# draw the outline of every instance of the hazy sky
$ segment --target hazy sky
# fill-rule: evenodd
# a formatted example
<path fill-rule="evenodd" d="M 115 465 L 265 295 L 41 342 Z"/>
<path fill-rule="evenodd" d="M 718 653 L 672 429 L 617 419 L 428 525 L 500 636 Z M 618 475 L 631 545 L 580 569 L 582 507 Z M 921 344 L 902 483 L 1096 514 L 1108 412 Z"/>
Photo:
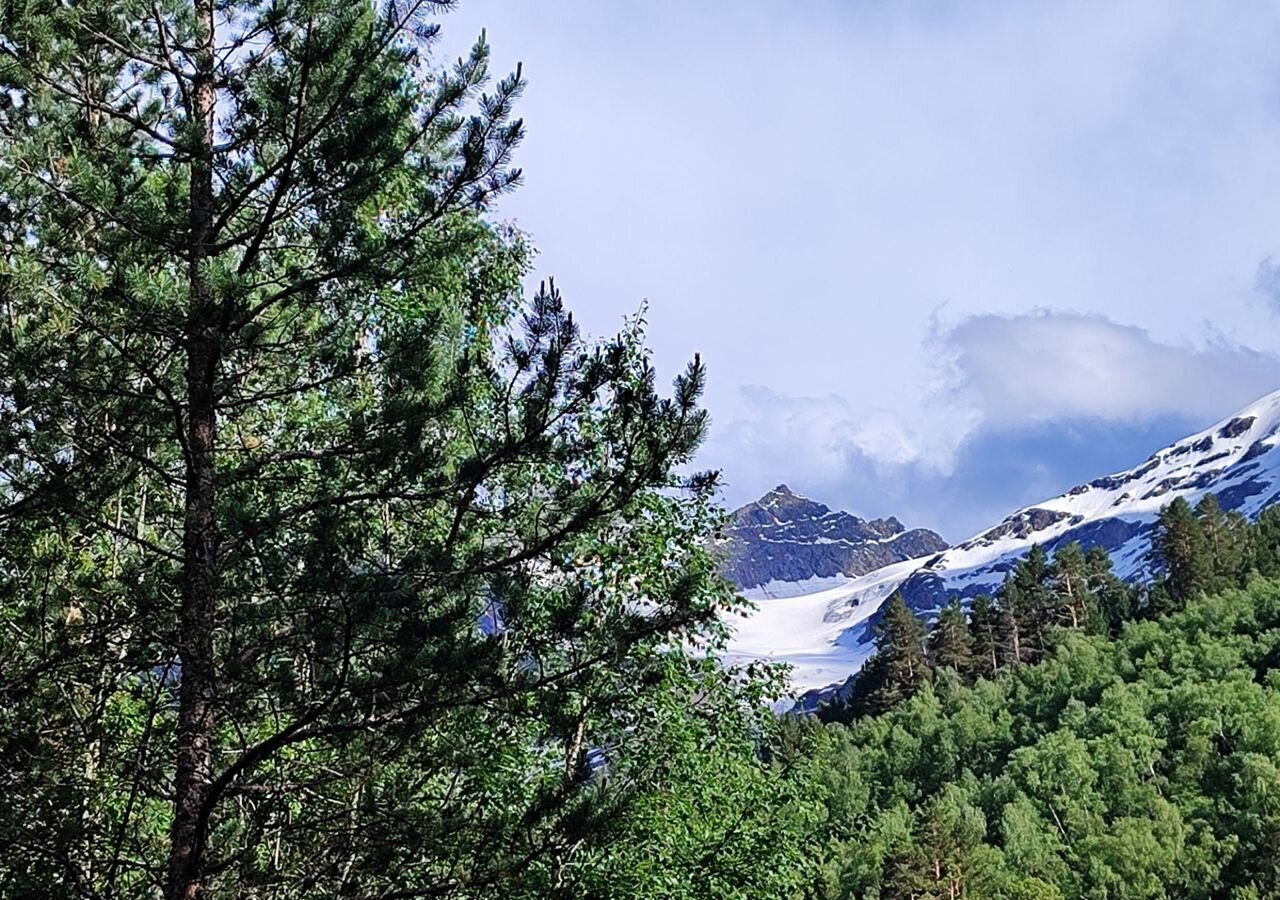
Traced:
<path fill-rule="evenodd" d="M 529 85 L 521 106 L 529 134 L 518 157 L 526 182 L 498 210 L 534 237 L 538 276 L 554 276 L 587 331 L 604 336 L 647 301 L 651 343 L 661 371 L 670 376 L 696 350 L 710 365 L 713 432 L 701 462 L 724 470 L 727 502 L 742 503 L 781 481 L 820 500 L 866 515 L 895 515 L 958 540 L 1023 505 L 1142 458 L 1280 385 L 1280 9 L 1265 3 L 1055 3 L 619 0 L 465 0 L 443 20 L 452 54 L 486 28 L 500 73 L 522 60 Z"/>

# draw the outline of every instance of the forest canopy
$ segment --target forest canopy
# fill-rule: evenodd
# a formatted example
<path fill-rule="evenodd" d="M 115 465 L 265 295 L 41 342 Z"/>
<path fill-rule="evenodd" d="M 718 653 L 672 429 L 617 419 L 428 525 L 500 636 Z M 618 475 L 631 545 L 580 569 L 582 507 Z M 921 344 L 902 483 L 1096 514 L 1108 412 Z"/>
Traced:
<path fill-rule="evenodd" d="M 948 669 L 890 713 L 823 728 L 815 766 L 825 807 L 822 873 L 812 896 L 906 898 L 1269 897 L 1280 884 L 1280 583 L 1259 578 L 1247 588 L 1199 598 L 1175 615 L 1128 624 L 1119 636 L 1066 634 L 1048 659 L 966 686 Z"/>

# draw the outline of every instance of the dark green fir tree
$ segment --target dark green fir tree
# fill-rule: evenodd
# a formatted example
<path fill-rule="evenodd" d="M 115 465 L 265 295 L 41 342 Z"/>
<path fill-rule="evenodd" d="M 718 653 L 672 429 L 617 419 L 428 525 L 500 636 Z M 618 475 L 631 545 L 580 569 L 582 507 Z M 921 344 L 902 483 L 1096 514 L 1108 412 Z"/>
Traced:
<path fill-rule="evenodd" d="M 877 651 L 864 666 L 852 683 L 847 713 L 850 718 L 879 714 L 897 706 L 916 693 L 928 679 L 929 669 L 924 649 L 925 627 L 909 608 L 900 592 L 895 592 L 886 603 L 882 617 L 875 629 Z"/>
<path fill-rule="evenodd" d="M 1244 517 L 1237 512 L 1226 513 L 1222 510 L 1216 495 L 1210 493 L 1203 496 L 1193 510 L 1202 529 L 1212 568 L 1212 589 L 1217 590 L 1242 585 L 1253 566 L 1252 534 Z"/>
<path fill-rule="evenodd" d="M 1089 582 L 1086 556 L 1079 543 L 1073 541 L 1060 546 L 1054 551 L 1051 575 L 1051 585 L 1055 600 L 1055 620 L 1059 625 L 1085 629 L 1089 628 L 1097 616 L 1096 604 Z"/>
<path fill-rule="evenodd" d="M 974 598 L 969 611 L 969 627 L 972 652 L 972 673 L 975 677 L 992 678 L 999 669 L 1000 621 L 1000 612 L 993 599 L 988 595 L 984 594 Z"/>
<path fill-rule="evenodd" d="M 1034 544 L 1023 559 L 1018 562 L 1013 571 L 1013 581 L 1016 591 L 1017 602 L 1015 606 L 1022 631 L 1020 643 L 1023 661 L 1035 661 L 1041 658 L 1048 652 L 1050 644 L 1050 630 L 1057 624 L 1059 603 L 1053 589 L 1051 565 L 1047 554 L 1042 545 Z"/>
<path fill-rule="evenodd" d="M 1032 614 L 1031 606 L 1024 598 L 1023 592 L 1018 583 L 1010 572 L 1006 577 L 998 593 L 998 660 L 1000 668 L 1014 667 L 1028 661 L 1029 657 L 1025 643 L 1025 623 L 1029 621 Z"/>
<path fill-rule="evenodd" d="M 1253 565 L 1261 575 L 1271 578 L 1280 575 L 1280 505 L 1271 505 L 1262 510 L 1258 515 L 1251 528 L 1251 542 L 1253 549 Z"/>
<path fill-rule="evenodd" d="M 1117 635 L 1122 625 L 1137 616 L 1139 587 L 1124 582 L 1114 574 L 1112 560 L 1106 550 L 1098 545 L 1087 550 L 1085 561 L 1089 589 L 1097 609 L 1098 622 L 1094 630 Z"/>
<path fill-rule="evenodd" d="M 1189 503 L 1179 496 L 1160 510 L 1152 539 L 1151 558 L 1160 575 L 1166 599 L 1159 606 L 1181 607 L 1189 600 L 1211 589 L 1214 583 L 1214 566 L 1213 555 L 1201 523 Z M 1166 612 L 1165 608 L 1157 608 L 1154 612 Z"/>
<path fill-rule="evenodd" d="M 950 669 L 958 675 L 966 677 L 971 673 L 974 662 L 974 653 L 965 612 L 958 599 L 954 598 L 942 608 L 927 637 L 927 657 L 929 664 L 938 669 Z"/>

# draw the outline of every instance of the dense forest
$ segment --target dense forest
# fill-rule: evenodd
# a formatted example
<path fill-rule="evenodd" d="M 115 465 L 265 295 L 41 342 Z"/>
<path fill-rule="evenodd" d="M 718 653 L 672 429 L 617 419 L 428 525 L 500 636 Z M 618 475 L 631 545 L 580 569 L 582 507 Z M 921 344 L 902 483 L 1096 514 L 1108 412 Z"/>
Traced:
<path fill-rule="evenodd" d="M 1046 658 L 1068 630 L 1115 636 L 1126 622 L 1180 610 L 1193 597 L 1244 584 L 1250 575 L 1280 576 L 1280 511 L 1268 507 L 1254 524 L 1237 513 L 1224 513 L 1215 495 L 1205 494 L 1194 508 L 1181 497 L 1163 507 L 1152 530 L 1147 570 L 1158 574 L 1152 581 L 1127 583 L 1114 576 L 1110 557 L 1101 546 L 1085 550 L 1075 541 L 1058 546 L 1051 556 L 1037 544 L 1009 570 L 996 596 L 979 595 L 965 608 L 957 596 L 939 611 L 928 633 L 898 593 L 890 597 L 876 631 L 878 652 L 840 693 L 839 700 L 819 711 L 824 719 L 840 721 L 889 710 L 921 687 L 940 668 L 968 682 Z"/>
<path fill-rule="evenodd" d="M 880 650 L 843 700 L 808 718 L 772 712 L 788 688 L 778 667 L 721 665 L 728 615 L 746 605 L 719 573 L 717 476 L 688 470 L 709 423 L 699 403 L 707 373 L 696 358 L 667 390 L 658 383 L 639 316 L 611 339 L 586 340 L 553 283 L 525 296 L 535 257 L 529 238 L 496 219 L 493 203 L 518 184 L 520 71 L 493 80 L 484 38 L 453 64 L 438 59 L 436 15 L 451 4 L 424 0 L 25 0 L 0 7 L 0 898 L 822 898 L 1272 896 L 1280 887 L 1280 585 L 1280 512 L 1249 525 L 1212 502 L 1170 504 L 1154 532 L 1151 585 L 1121 583 L 1100 551 L 1032 549 L 996 596 L 942 609 L 929 629 L 895 597 L 880 626 Z"/>
<path fill-rule="evenodd" d="M 1222 513 L 1212 495 L 1195 506 L 1176 499 L 1161 512 L 1151 550 L 1158 577 L 1150 584 L 1126 586 L 1111 577 L 1105 555 L 1066 545 L 1049 562 L 1038 548 L 1016 566 L 996 599 L 977 598 L 967 619 L 956 604 L 943 609 L 928 634 L 897 597 L 881 625 L 880 664 L 866 667 L 847 703 L 825 708 L 826 727 L 796 719 L 787 725 L 812 768 L 825 809 L 815 846 L 820 872 L 808 896 L 862 898 L 1271 897 L 1280 889 L 1280 589 L 1275 562 L 1280 543 L 1280 509 L 1270 507 L 1252 524 Z"/>

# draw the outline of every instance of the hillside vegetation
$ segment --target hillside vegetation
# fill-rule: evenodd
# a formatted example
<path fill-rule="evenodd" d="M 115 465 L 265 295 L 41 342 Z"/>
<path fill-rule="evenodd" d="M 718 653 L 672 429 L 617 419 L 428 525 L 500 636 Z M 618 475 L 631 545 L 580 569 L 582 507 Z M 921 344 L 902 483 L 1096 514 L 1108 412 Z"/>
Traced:
<path fill-rule="evenodd" d="M 822 868 L 814 896 L 903 898 L 972 897 L 1045 898 L 1268 897 L 1280 881 L 1280 582 L 1258 579 L 1247 587 L 1197 599 L 1173 616 L 1128 624 L 1118 637 L 1066 634 L 1049 659 L 967 686 L 945 671 L 890 713 L 821 729 L 817 766 L 826 812 Z"/>

